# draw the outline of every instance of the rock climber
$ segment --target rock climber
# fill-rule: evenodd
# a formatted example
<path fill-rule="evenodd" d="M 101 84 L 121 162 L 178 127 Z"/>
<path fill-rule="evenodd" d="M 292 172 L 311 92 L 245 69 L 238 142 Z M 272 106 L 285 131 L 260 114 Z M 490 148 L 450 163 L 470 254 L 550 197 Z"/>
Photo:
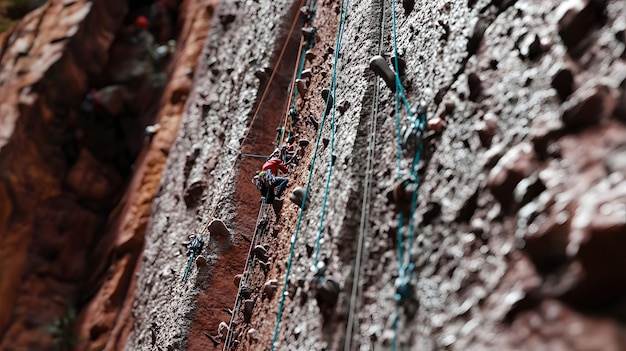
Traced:
<path fill-rule="evenodd" d="M 204 245 L 204 241 L 200 234 L 192 234 L 187 238 L 189 238 L 189 242 L 185 243 L 185 245 L 187 249 L 186 256 L 190 256 L 193 254 L 198 257 L 201 253 Z"/>
<path fill-rule="evenodd" d="M 265 198 L 267 203 L 273 203 L 275 198 L 280 199 L 287 186 L 289 179 L 282 177 L 277 177 L 279 170 L 285 173 L 289 172 L 287 168 L 279 157 L 271 157 L 263 166 L 261 172 L 258 172 L 253 181 L 257 186 L 257 188 Z"/>

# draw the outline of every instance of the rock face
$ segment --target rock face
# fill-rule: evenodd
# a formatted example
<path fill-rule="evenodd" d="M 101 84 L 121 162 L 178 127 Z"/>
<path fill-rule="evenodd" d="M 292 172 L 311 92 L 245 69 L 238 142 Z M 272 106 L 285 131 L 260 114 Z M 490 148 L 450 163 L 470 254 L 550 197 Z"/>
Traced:
<path fill-rule="evenodd" d="M 238 18 L 261 5 L 221 7 L 217 15 L 223 22 L 213 28 L 241 38 L 222 48 L 237 65 L 229 66 L 209 42 L 205 78 L 197 78 L 198 95 L 189 97 L 202 105 L 203 113 L 191 108 L 165 174 L 164 189 L 152 216 L 151 237 L 160 241 L 148 247 L 154 267 L 143 267 L 140 280 L 148 288 L 160 278 L 175 259 L 176 251 L 163 248 L 185 233 L 202 227 L 216 212 L 226 221 L 235 241 L 228 245 L 213 243 L 214 271 L 230 269 L 220 286 L 220 273 L 194 273 L 201 278 L 184 287 L 170 274 L 160 287 L 139 297 L 137 312 L 151 311 L 134 330 L 132 348 L 150 341 L 150 322 L 179 334 L 160 332 L 158 344 L 195 347 L 205 339 L 208 349 L 222 349 L 193 330 L 213 331 L 224 314 L 210 322 L 195 316 L 189 329 L 171 325 L 171 316 L 156 306 L 173 301 L 177 316 L 195 312 L 207 316 L 234 305 L 217 295 L 215 287 L 235 301 L 229 349 L 269 348 L 274 341 L 274 349 L 390 349 L 450 349 L 591 350 L 597 347 L 618 350 L 626 347 L 619 335 L 623 332 L 624 264 L 617 252 L 624 249 L 622 151 L 626 136 L 623 113 L 624 80 L 623 1 L 519 1 L 405 2 L 397 10 L 397 40 L 405 95 L 411 108 L 426 100 L 428 119 L 437 118 L 447 126 L 426 132 L 425 143 L 416 172 L 419 182 L 417 209 L 397 211 L 397 204 L 386 196 L 399 179 L 409 179 L 413 153 L 397 149 L 396 130 L 410 125 L 404 105 L 396 126 L 395 101 L 387 71 L 382 80 L 367 68 L 371 57 L 393 53 L 391 10 L 371 1 L 351 2 L 345 26 L 340 27 L 340 5 L 317 3 L 312 29 L 305 30 L 304 68 L 313 73 L 299 79 L 307 94 L 297 95 L 290 114 L 280 102 L 273 106 L 290 119 L 285 123 L 269 118 L 263 127 L 253 122 L 250 104 L 263 107 L 273 104 L 261 96 L 286 94 L 272 86 L 264 93 L 273 67 L 250 49 L 246 30 L 254 30 L 258 40 L 268 43 L 275 27 L 284 27 L 272 45 L 280 46 L 292 18 L 282 14 L 241 24 Z M 236 167 L 232 177 L 225 176 L 230 162 L 213 163 L 204 177 L 199 176 L 217 148 L 223 150 L 219 160 L 234 159 L 238 147 L 253 155 L 275 147 L 269 139 L 241 142 L 248 123 L 267 134 L 275 127 L 312 142 L 290 173 L 289 191 L 309 185 L 309 203 L 302 217 L 295 206 L 285 206 L 277 217 L 265 212 L 272 237 L 250 228 L 258 222 L 256 195 L 248 184 L 257 167 Z M 321 261 L 340 288 L 334 308 L 307 292 L 320 272 L 310 267 Z M 176 210 L 187 184 L 179 175 L 218 184 L 214 190 L 209 186 L 195 209 L 201 219 L 194 219 L 188 210 Z M 238 238 L 257 232 L 244 247 L 266 246 L 268 267 L 240 252 L 239 265 L 232 261 Z M 232 277 L 245 271 L 240 278 L 245 284 L 248 309 L 233 290 Z M 337 92 L 332 91 L 333 61 L 337 57 Z M 274 279 L 278 282 L 275 294 L 263 284 Z M 198 147 L 197 158 L 190 164 L 184 160 Z M 203 86 L 207 80 L 221 84 L 219 89 Z M 229 196 L 221 196 L 223 183 L 234 186 L 226 188 Z M 334 166 L 326 194 L 330 163 Z M 223 123 L 231 117 L 232 130 Z"/>
<path fill-rule="evenodd" d="M 1 36 L 0 92 L 3 98 L 0 108 L 0 262 L 0 349 L 99 349 L 114 350 L 123 348 L 132 321 L 126 299 L 132 295 L 134 275 L 143 244 L 143 237 L 152 197 L 156 191 L 168 148 L 175 136 L 183 105 L 164 103 L 157 117 L 164 126 L 148 144 L 144 142 L 143 127 L 155 118 L 160 94 L 164 90 L 168 100 L 177 81 L 187 81 L 190 69 L 194 69 L 209 22 L 211 5 L 206 1 L 187 1 L 180 16 L 181 38 L 178 42 L 180 53 L 171 60 L 179 65 L 171 72 L 172 82 L 164 88 L 154 88 L 159 71 L 136 70 L 122 74 L 120 67 L 140 63 L 149 48 L 136 49 L 136 55 L 123 55 L 125 42 L 130 37 L 123 22 L 127 13 L 137 10 L 132 3 L 128 9 L 124 2 L 90 1 L 49 1 Z M 108 71 L 115 71 L 119 78 L 113 85 Z M 137 174 L 135 180 L 129 181 L 133 171 Z"/>
<path fill-rule="evenodd" d="M 624 338 L 626 196 L 624 163 L 626 77 L 624 31 L 626 4 L 620 0 L 523 1 L 404 1 L 396 10 L 397 38 L 392 38 L 392 10 L 376 1 L 350 2 L 345 24 L 338 2 L 316 2 L 312 23 L 296 19 L 302 5 L 287 1 L 223 2 L 215 11 L 205 2 L 186 2 L 185 11 L 198 20 L 186 21 L 179 44 L 192 49 L 180 51 L 170 84 L 165 88 L 159 129 L 135 170 L 141 174 L 126 192 L 129 147 L 96 148 L 116 134 L 92 133 L 75 114 L 89 88 L 86 77 L 134 72 L 138 65 L 128 64 L 118 71 L 106 63 L 123 10 L 104 2 L 54 2 L 28 16 L 12 35 L 4 36 L 0 90 L 13 104 L 3 104 L 0 122 L 0 267 L 7 267 L 0 276 L 0 326 L 3 350 L 15 345 L 38 350 L 77 335 L 77 349 L 144 350 L 346 349 L 495 350 L 623 350 Z M 259 194 L 249 180 L 263 162 L 254 155 L 269 155 L 285 138 L 312 140 L 290 167 L 288 192 L 302 193 L 308 187 L 306 212 L 287 205 L 278 214 L 258 204 Z M 384 80 L 368 69 L 369 58 L 394 56 L 394 42 L 398 45 L 401 79 L 409 108 L 426 101 L 428 119 L 446 125 L 426 132 L 420 160 L 412 173 L 413 151 L 398 149 L 396 132 L 412 126 L 404 103 L 397 107 L 388 70 L 381 70 Z M 205 265 L 192 265 L 189 280 L 180 281 L 188 260 L 180 243 L 191 233 L 206 235 Z M 99 86 L 94 93 L 107 103 L 106 116 L 120 112 L 133 90 Z M 404 195 L 402 210 L 388 191 L 405 178 L 418 185 L 415 211 Z M 69 25 L 42 42 L 34 38 L 48 10 Z M 304 60 L 306 94 L 291 96 L 299 56 Z M 78 56 L 74 40 L 100 29 L 98 39 Z M 203 56 L 192 82 L 188 56 L 198 55 L 203 44 Z M 207 42 L 194 34 L 213 17 Z M 211 221 L 217 218 L 229 232 L 211 229 Z M 48 82 L 69 81 L 67 90 L 56 89 Z M 184 111 L 181 129 L 173 116 Z M 31 65 L 31 53 L 43 65 Z M 333 281 L 321 293 L 318 285 Z"/>
<path fill-rule="evenodd" d="M 61 334 L 46 332 L 46 328 L 61 318 L 73 319 L 67 328 L 72 328 L 76 318 L 68 318 L 81 295 L 81 284 L 88 272 L 86 264 L 90 248 L 106 219 L 105 215 L 120 194 L 122 176 L 113 164 L 100 161 L 93 156 L 98 148 L 90 148 L 80 141 L 79 131 L 86 126 L 78 117 L 78 108 L 88 88 L 88 79 L 102 70 L 107 61 L 108 50 L 127 10 L 123 3 L 100 1 L 76 1 L 66 4 L 62 1 L 51 1 L 31 13 L 2 37 L 2 54 L 0 60 L 0 93 L 3 98 L 0 107 L 0 178 L 2 218 L 0 222 L 0 264 L 3 268 L 0 278 L 0 332 L 3 336 L 0 348 L 5 349 L 10 345 L 17 348 L 44 349 Z M 88 47 L 80 45 L 86 37 L 90 38 Z"/>

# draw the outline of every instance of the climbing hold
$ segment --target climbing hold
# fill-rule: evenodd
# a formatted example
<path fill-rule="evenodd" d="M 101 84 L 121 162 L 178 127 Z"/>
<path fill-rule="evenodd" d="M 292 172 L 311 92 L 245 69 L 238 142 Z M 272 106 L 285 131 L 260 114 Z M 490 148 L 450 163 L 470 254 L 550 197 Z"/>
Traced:
<path fill-rule="evenodd" d="M 248 331 L 248 336 L 249 336 L 251 340 L 257 341 L 260 339 L 260 335 L 258 331 L 256 329 L 252 328 L 251 327 Z"/>
<path fill-rule="evenodd" d="M 317 121 L 314 117 L 310 115 L 309 117 L 309 121 L 317 131 L 318 127 L 319 129 L 319 121 Z"/>
<path fill-rule="evenodd" d="M 198 180 L 191 183 L 185 190 L 183 197 L 185 203 L 188 208 L 195 208 L 199 203 L 202 198 L 204 191 L 208 185 L 206 181 L 202 180 Z"/>
<path fill-rule="evenodd" d="M 441 132 L 441 131 L 446 125 L 446 123 L 442 118 L 438 117 L 428 118 L 427 125 L 428 129 L 433 131 L 437 133 Z"/>
<path fill-rule="evenodd" d="M 248 299 L 244 301 L 244 320 L 246 323 L 250 323 L 250 322 L 252 315 L 253 310 L 255 306 L 255 304 L 254 300 Z"/>
<path fill-rule="evenodd" d="M 145 134 L 146 135 L 150 138 L 151 138 L 161 129 L 161 125 L 157 123 L 157 124 L 145 126 Z"/>
<path fill-rule="evenodd" d="M 311 48 L 314 46 L 316 37 L 317 28 L 315 27 L 306 27 L 301 29 L 302 34 L 305 42 L 305 46 L 307 46 Z"/>
<path fill-rule="evenodd" d="M 209 232 L 210 232 L 213 237 L 220 241 L 225 239 L 230 238 L 230 232 L 222 220 L 216 219 L 211 221 L 208 227 Z"/>
<path fill-rule="evenodd" d="M 346 112 L 349 108 L 351 105 L 349 101 L 345 100 L 338 106 L 338 111 L 342 114 Z"/>
<path fill-rule="evenodd" d="M 265 263 L 259 260 L 258 262 L 259 262 L 260 267 L 263 271 L 266 276 L 269 271 L 270 265 L 269 261 L 268 263 Z"/>
<path fill-rule="evenodd" d="M 236 287 L 239 287 L 242 277 L 243 279 L 243 274 L 237 274 L 237 276 L 236 274 L 233 282 Z"/>
<path fill-rule="evenodd" d="M 308 207 L 309 200 L 308 197 L 306 202 L 303 207 L 303 201 L 305 194 L 306 190 L 304 188 L 300 187 L 296 187 L 292 192 L 290 195 L 290 200 L 304 210 Z"/>
<path fill-rule="evenodd" d="M 303 139 L 299 140 L 298 144 L 299 146 L 304 148 L 305 147 L 309 145 L 310 143 L 310 141 L 306 139 Z"/>
<path fill-rule="evenodd" d="M 276 215 L 278 215 L 280 212 L 282 208 L 283 204 L 283 200 L 281 199 L 275 198 L 272 204 L 273 209 Z"/>
<path fill-rule="evenodd" d="M 219 324 L 218 328 L 217 335 L 222 341 L 224 341 L 229 331 L 229 327 L 227 323 L 223 321 Z M 223 332 L 225 331 L 226 333 Z"/>
<path fill-rule="evenodd" d="M 264 296 L 270 299 L 272 299 L 278 287 L 278 281 L 275 279 L 271 279 L 264 284 L 263 291 Z"/>
<path fill-rule="evenodd" d="M 335 307 L 338 300 L 340 289 L 340 284 L 332 278 L 322 278 L 320 279 L 316 279 L 315 288 L 315 297 L 321 312 L 324 318 L 324 321 L 327 321 Z"/>
<path fill-rule="evenodd" d="M 369 66 L 371 70 L 384 80 L 386 84 L 392 92 L 395 92 L 396 87 L 395 74 L 391 68 L 388 65 L 384 58 L 380 55 L 376 55 L 370 59 Z"/>
<path fill-rule="evenodd" d="M 403 8 L 405 12 L 405 16 L 406 16 L 412 12 L 414 8 L 415 4 L 415 0 L 403 0 L 402 2 Z"/>
<path fill-rule="evenodd" d="M 333 98 L 330 94 L 330 93 L 329 89 L 323 89 L 321 93 L 323 99 L 326 103 L 326 105 L 325 116 L 329 114 L 333 107 L 334 103 Z"/>
<path fill-rule="evenodd" d="M 295 83 L 298 90 L 298 93 L 303 100 L 307 91 L 307 88 L 304 80 L 300 79 L 296 79 Z"/>
<path fill-rule="evenodd" d="M 477 122 L 475 128 L 477 132 L 482 145 L 488 148 L 491 144 L 491 141 L 496 132 L 497 128 L 497 117 L 492 113 L 486 113 L 482 120 Z"/>
<path fill-rule="evenodd" d="M 323 277 L 326 271 L 326 266 L 324 262 L 322 261 L 318 261 L 316 265 L 312 265 L 310 268 L 310 271 L 317 277 Z"/>
<path fill-rule="evenodd" d="M 307 53 L 305 55 L 305 59 L 309 61 L 311 61 L 317 57 L 318 56 L 313 53 L 314 52 L 307 51 Z"/>
<path fill-rule="evenodd" d="M 203 256 L 201 255 L 197 257 L 195 261 L 197 266 L 197 267 L 201 267 L 206 266 L 207 262 L 206 258 Z"/>
<path fill-rule="evenodd" d="M 269 258 L 267 254 L 267 249 L 261 245 L 257 245 L 253 250 L 253 254 L 262 262 L 267 263 L 267 262 Z"/>
<path fill-rule="evenodd" d="M 405 75 L 404 74 L 406 70 L 406 61 L 402 58 L 398 57 L 397 60 L 398 66 L 398 70 L 399 74 L 401 77 Z M 395 67 L 396 56 L 392 56 L 391 59 L 391 66 L 394 67 Z"/>
<path fill-rule="evenodd" d="M 417 190 L 417 186 L 415 182 L 410 178 L 406 178 L 402 180 L 397 182 L 396 182 L 392 191 L 391 200 L 396 206 L 396 211 L 401 212 L 406 215 L 410 214 L 411 206 L 413 195 Z"/>
<path fill-rule="evenodd" d="M 468 97 L 469 100 L 474 102 L 478 101 L 479 98 L 482 93 L 483 90 L 482 81 L 480 77 L 477 73 L 473 72 L 471 72 L 468 76 L 467 78 L 468 82 L 468 86 L 470 93 Z"/>
<path fill-rule="evenodd" d="M 249 286 L 244 283 L 244 284 L 241 285 L 241 288 L 239 293 L 240 295 L 241 296 L 246 299 L 250 298 L 252 294 L 254 291 Z"/>
<path fill-rule="evenodd" d="M 311 77 L 312 73 L 311 69 L 306 69 L 302 71 L 300 75 L 301 78 L 307 79 Z"/>

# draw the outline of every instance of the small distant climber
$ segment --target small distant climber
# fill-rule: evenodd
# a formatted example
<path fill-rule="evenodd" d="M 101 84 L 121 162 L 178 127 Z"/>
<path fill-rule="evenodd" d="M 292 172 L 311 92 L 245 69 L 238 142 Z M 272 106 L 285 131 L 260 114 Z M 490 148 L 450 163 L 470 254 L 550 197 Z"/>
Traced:
<path fill-rule="evenodd" d="M 196 234 L 193 234 L 189 235 L 189 242 L 185 243 L 185 245 L 187 249 L 186 255 L 189 256 L 193 255 L 198 256 L 201 254 L 204 245 L 204 241 L 201 236 L 202 235 Z"/>
<path fill-rule="evenodd" d="M 282 177 L 277 177 L 279 170 L 287 174 L 288 170 L 281 160 L 282 159 L 274 157 L 267 161 L 263 166 L 261 171 L 254 177 L 253 182 L 256 184 L 257 188 L 265 198 L 267 203 L 273 203 L 275 198 L 280 199 L 287 186 L 289 179 Z"/>
<path fill-rule="evenodd" d="M 300 11 L 301 19 L 305 25 L 310 23 L 312 19 L 313 14 L 311 10 L 306 6 L 304 6 L 300 8 Z"/>
<path fill-rule="evenodd" d="M 147 31 L 149 27 L 149 22 L 147 18 L 145 16 L 141 15 L 135 19 L 135 20 L 133 24 L 139 30 L 145 30 Z"/>
<path fill-rule="evenodd" d="M 148 30 L 150 25 L 149 20 L 145 16 L 141 15 L 136 17 L 132 24 L 128 30 L 130 30 L 130 35 L 128 39 L 131 43 L 139 45 L 145 48 L 149 54 L 153 50 L 152 48 L 154 44 L 154 39 L 152 35 Z"/>

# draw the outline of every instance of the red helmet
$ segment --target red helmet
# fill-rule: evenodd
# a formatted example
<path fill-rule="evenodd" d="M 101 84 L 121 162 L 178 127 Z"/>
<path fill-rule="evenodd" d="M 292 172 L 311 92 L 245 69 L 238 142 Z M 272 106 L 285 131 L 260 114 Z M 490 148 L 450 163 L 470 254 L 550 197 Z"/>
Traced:
<path fill-rule="evenodd" d="M 141 15 L 137 17 L 134 22 L 134 25 L 142 29 L 147 30 L 149 25 L 149 21 L 148 20 L 145 16 Z"/>

